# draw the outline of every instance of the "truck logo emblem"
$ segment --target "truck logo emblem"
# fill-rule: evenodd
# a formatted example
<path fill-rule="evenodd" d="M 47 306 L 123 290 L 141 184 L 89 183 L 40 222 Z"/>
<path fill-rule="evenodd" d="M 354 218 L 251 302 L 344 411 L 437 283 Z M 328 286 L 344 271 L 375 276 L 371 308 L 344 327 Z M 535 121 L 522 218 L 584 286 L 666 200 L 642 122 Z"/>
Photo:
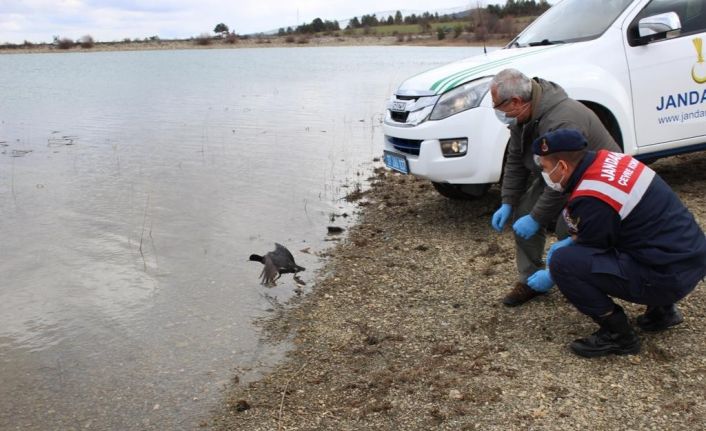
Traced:
<path fill-rule="evenodd" d="M 699 84 L 703 84 L 706 83 L 706 64 L 704 60 L 702 49 L 703 47 L 703 43 L 701 38 L 694 38 L 693 41 L 697 54 L 697 63 L 692 66 L 691 76 L 694 81 Z M 701 72 L 701 76 L 697 75 L 697 71 Z"/>

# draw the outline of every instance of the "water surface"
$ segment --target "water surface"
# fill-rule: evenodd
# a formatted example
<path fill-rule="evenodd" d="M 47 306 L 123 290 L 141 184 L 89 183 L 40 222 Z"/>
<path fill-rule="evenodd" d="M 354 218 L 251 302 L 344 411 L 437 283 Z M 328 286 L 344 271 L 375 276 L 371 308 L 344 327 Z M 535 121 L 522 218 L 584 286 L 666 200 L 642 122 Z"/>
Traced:
<path fill-rule="evenodd" d="M 325 233 L 333 217 L 352 212 L 342 199 L 355 185 L 363 183 L 382 148 L 381 119 L 386 99 L 406 76 L 480 52 L 475 48 L 349 47 L 73 53 L 0 56 L 0 275 L 0 429 L 44 430 L 51 429 L 194 429 L 220 400 L 222 389 L 236 373 L 246 380 L 282 357 L 283 347 L 263 343 L 251 322 L 272 307 L 273 298 L 282 303 L 292 296 L 295 283 L 286 275 L 273 290 L 260 287 L 257 278 L 262 265 L 246 261 L 248 254 L 272 250 L 274 241 L 286 244 L 306 271 L 302 277 L 310 287 L 321 261 L 315 254 L 329 246 Z"/>

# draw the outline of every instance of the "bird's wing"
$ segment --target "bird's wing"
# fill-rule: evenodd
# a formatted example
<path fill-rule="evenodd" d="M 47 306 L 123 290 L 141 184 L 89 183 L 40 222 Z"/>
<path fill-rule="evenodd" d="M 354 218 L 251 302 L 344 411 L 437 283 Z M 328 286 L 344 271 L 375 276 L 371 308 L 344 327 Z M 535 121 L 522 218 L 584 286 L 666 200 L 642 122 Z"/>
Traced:
<path fill-rule="evenodd" d="M 264 266 L 260 276 L 263 285 L 268 285 L 273 284 L 279 273 L 277 266 L 273 262 L 271 258 L 269 254 L 264 256 Z"/>
<path fill-rule="evenodd" d="M 275 264 L 280 268 L 288 268 L 295 264 L 294 262 L 294 258 L 287 248 L 281 244 L 275 243 L 275 251 L 271 252 L 272 259 Z"/>

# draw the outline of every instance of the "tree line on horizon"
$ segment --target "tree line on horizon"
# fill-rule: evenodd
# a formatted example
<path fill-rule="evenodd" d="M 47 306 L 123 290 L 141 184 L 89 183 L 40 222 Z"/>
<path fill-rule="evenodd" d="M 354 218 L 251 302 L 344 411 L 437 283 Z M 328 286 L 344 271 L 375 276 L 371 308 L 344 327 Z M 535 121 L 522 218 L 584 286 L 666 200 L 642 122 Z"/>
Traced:
<path fill-rule="evenodd" d="M 374 14 L 368 14 L 350 19 L 343 30 L 347 33 L 362 29 L 366 35 L 376 27 L 399 25 L 420 25 L 420 32 L 430 32 L 433 24 L 456 22 L 454 29 L 437 27 L 438 38 L 443 39 L 446 32 L 453 31 L 454 37 L 458 37 L 464 29 L 458 22 L 467 19 L 472 23 L 464 27 L 467 31 L 475 33 L 476 40 L 485 40 L 487 35 L 493 33 L 508 36 L 517 32 L 512 17 L 538 16 L 552 6 L 545 0 L 509 0 L 503 5 L 489 5 L 452 14 L 426 13 L 404 16 L 400 10 L 386 18 L 379 18 Z M 310 22 L 295 27 L 279 28 L 278 36 L 302 35 L 308 40 L 309 35 L 320 33 L 334 33 L 342 30 L 338 21 L 333 21 L 317 18 Z M 52 44 L 61 49 L 69 49 L 75 46 L 91 48 L 97 43 L 92 36 L 86 35 L 74 41 L 70 38 L 55 36 Z M 250 36 L 240 36 L 224 23 L 220 23 L 212 30 L 227 43 L 237 43 L 239 38 L 246 38 Z M 207 33 L 203 33 L 193 38 L 198 45 L 207 45 L 211 43 L 212 36 Z M 160 42 L 159 36 L 153 36 L 143 40 L 126 38 L 121 43 Z M 31 47 L 36 45 L 25 40 L 24 44 L 2 44 L 0 48 L 10 48 Z"/>
<path fill-rule="evenodd" d="M 350 19 L 346 28 L 347 30 L 362 29 L 381 26 L 404 25 L 420 25 L 425 32 L 431 28 L 431 24 L 451 22 L 473 15 L 475 10 L 470 10 L 457 13 L 439 15 L 439 12 L 433 14 L 427 11 L 422 14 L 413 14 L 405 16 L 398 10 L 394 15 L 378 19 L 375 14 L 368 14 Z M 499 19 L 511 16 L 538 16 L 550 7 L 547 0 L 507 0 L 506 5 L 489 5 L 484 8 L 476 8 L 476 15 L 479 11 L 491 21 L 497 22 Z M 307 23 L 294 27 L 280 28 L 277 35 L 296 34 L 312 34 L 326 32 L 340 31 L 341 29 L 338 21 L 332 21 L 316 18 L 311 23 Z"/>

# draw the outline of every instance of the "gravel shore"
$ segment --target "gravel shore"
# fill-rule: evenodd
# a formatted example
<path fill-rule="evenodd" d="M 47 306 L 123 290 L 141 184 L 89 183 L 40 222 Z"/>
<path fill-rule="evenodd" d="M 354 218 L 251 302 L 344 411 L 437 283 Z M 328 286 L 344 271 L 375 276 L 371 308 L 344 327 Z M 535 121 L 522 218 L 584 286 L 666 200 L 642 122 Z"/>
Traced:
<path fill-rule="evenodd" d="M 271 340 L 290 339 L 295 345 L 287 360 L 258 381 L 232 387 L 221 410 L 215 413 L 211 426 L 218 430 L 516 430 L 616 430 L 706 430 L 706 287 L 703 282 L 680 304 L 686 322 L 661 334 L 640 334 L 643 343 L 640 355 L 586 359 L 571 355 L 566 343 L 595 331 L 595 324 L 575 310 L 557 290 L 518 308 L 506 308 L 499 301 L 516 277 L 513 239 L 509 230 L 500 235 L 490 228 L 490 216 L 499 204 L 499 189 L 495 185 L 486 197 L 473 202 L 454 202 L 439 196 L 427 181 L 378 169 L 369 189 L 361 196 L 359 221 L 349 232 L 347 238 L 329 252 L 330 256 L 313 290 L 263 321 L 263 333 Z M 702 227 L 706 227 L 706 152 L 663 159 L 651 166 L 676 190 Z M 645 307 L 622 303 L 633 320 Z"/>

